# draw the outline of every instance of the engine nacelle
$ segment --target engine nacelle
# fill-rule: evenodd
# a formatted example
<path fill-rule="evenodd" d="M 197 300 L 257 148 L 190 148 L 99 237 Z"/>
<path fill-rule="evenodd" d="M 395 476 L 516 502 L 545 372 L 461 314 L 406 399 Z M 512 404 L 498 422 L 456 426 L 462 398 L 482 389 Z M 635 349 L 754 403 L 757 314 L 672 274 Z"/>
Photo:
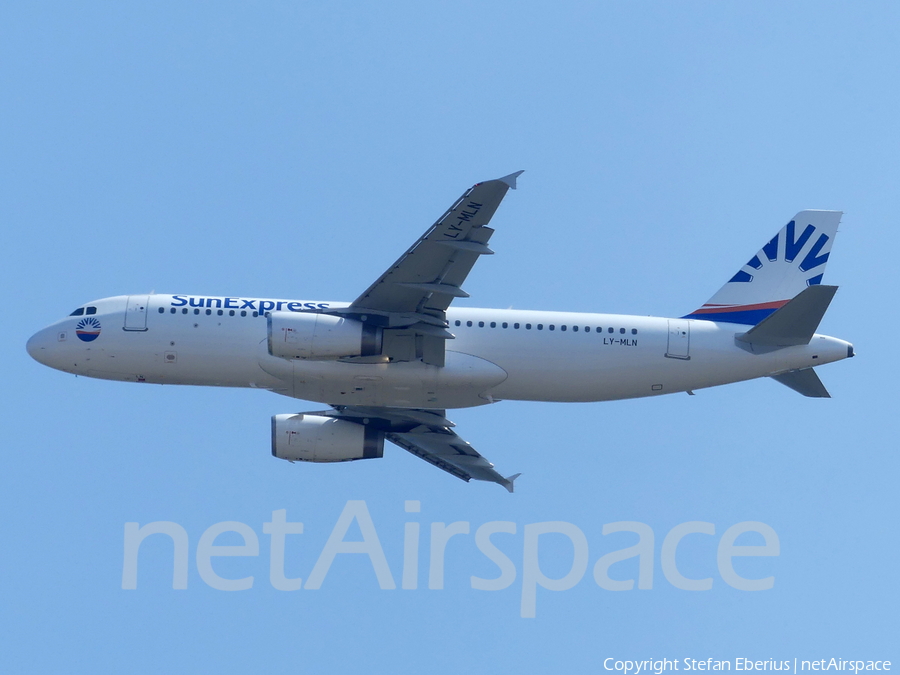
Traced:
<path fill-rule="evenodd" d="M 322 359 L 331 359 L 354 356 L 375 356 L 381 354 L 382 342 L 382 329 L 355 320 L 317 313 L 272 312 L 268 316 L 268 351 L 273 356 L 283 358 Z"/>
<path fill-rule="evenodd" d="M 336 418 L 306 413 L 276 415 L 272 417 L 272 456 L 291 461 L 337 462 L 371 458 L 379 458 L 383 457 L 384 433 L 363 425 Z"/>

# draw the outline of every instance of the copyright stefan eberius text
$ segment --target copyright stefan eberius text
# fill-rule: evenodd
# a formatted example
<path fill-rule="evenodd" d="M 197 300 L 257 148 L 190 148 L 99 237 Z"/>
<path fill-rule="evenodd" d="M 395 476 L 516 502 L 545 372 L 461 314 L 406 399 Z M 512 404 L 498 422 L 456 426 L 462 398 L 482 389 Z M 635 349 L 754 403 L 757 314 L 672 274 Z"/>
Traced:
<path fill-rule="evenodd" d="M 779 660 L 774 659 L 756 660 L 743 657 L 721 660 L 711 658 L 703 659 L 690 658 L 633 660 L 618 659 L 614 657 L 608 657 L 603 662 L 603 668 L 607 671 L 616 671 L 621 675 L 661 675 L 668 671 L 779 671 L 795 674 L 802 672 L 827 671 L 839 671 L 857 674 L 867 671 L 891 671 L 891 661 L 877 660 L 844 659 L 835 657 L 812 660 L 794 658 Z"/>

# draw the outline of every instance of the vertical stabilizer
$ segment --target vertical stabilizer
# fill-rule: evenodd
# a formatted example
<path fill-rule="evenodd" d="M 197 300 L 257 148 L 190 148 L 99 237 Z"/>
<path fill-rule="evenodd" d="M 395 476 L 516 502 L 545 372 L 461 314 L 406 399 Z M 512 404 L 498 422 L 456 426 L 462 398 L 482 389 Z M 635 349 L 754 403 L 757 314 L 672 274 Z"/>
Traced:
<path fill-rule="evenodd" d="M 689 314 L 685 318 L 756 325 L 808 287 L 821 284 L 823 275 L 842 212 L 838 211 L 806 210 L 799 213 L 755 255 L 713 296 L 700 308 Z"/>

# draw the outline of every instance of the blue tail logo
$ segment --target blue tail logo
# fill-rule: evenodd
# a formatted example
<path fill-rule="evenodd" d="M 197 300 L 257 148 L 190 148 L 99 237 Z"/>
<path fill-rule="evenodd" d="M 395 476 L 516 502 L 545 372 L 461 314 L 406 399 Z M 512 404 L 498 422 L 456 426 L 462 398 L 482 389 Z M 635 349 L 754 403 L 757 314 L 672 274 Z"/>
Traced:
<path fill-rule="evenodd" d="M 833 241 L 842 213 L 837 211 L 809 211 L 800 212 L 759 250 L 706 304 L 683 318 L 756 325 L 807 287 L 821 284 Z"/>
<path fill-rule="evenodd" d="M 796 225 L 793 219 L 787 225 L 783 231 L 785 235 L 784 258 L 785 263 L 792 263 L 817 230 L 810 223 L 797 239 L 795 235 Z M 831 238 L 826 234 L 820 234 L 814 245 L 809 249 L 799 266 L 800 271 L 807 272 L 825 264 L 830 254 L 821 252 Z M 776 262 L 778 258 L 779 241 L 781 232 L 773 237 L 763 248 L 761 252 L 769 262 Z M 752 282 L 754 273 L 741 269 L 729 282 L 743 283 Z M 763 263 L 760 258 L 760 254 L 756 254 L 745 266 L 757 270 L 762 269 Z M 820 284 L 824 275 L 820 273 L 806 280 L 808 286 Z"/>

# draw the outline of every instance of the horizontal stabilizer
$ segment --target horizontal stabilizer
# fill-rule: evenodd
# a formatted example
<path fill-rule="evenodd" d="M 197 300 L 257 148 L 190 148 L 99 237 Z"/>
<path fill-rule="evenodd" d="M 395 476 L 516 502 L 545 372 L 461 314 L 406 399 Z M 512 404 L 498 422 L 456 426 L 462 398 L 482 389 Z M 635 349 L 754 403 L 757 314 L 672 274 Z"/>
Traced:
<path fill-rule="evenodd" d="M 805 396 L 809 397 L 830 398 L 830 395 L 813 368 L 804 368 L 806 369 L 795 370 L 771 376 L 773 379 Z"/>
<path fill-rule="evenodd" d="M 777 348 L 808 344 L 814 334 L 838 287 L 834 286 L 815 285 L 807 287 L 791 300 L 748 331 L 735 337 L 737 341 L 753 347 L 758 346 L 772 348 Z"/>

